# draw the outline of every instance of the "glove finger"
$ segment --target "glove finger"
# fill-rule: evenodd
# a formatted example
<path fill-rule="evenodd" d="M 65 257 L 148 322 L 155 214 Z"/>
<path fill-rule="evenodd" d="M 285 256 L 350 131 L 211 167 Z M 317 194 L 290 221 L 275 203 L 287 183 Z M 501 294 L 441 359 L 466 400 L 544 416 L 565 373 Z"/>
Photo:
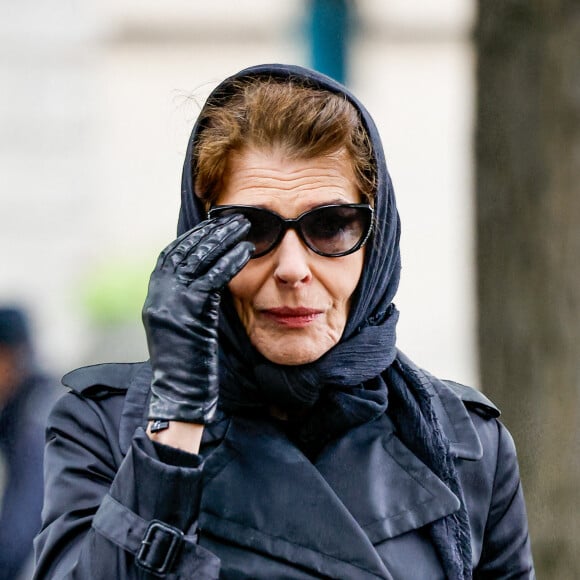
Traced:
<path fill-rule="evenodd" d="M 174 240 L 161 252 L 157 261 L 155 269 L 159 270 L 166 267 L 173 271 L 182 259 L 183 255 L 189 252 L 192 246 L 194 246 L 205 236 L 222 223 L 226 223 L 231 220 L 231 216 L 227 216 L 211 220 L 206 220 L 201 222 Z"/>
<path fill-rule="evenodd" d="M 217 262 L 200 278 L 194 283 L 200 290 L 208 292 L 221 290 L 234 276 L 240 272 L 250 259 L 255 248 L 250 242 L 242 241 L 227 253 L 219 258 Z"/>
<path fill-rule="evenodd" d="M 203 230 L 206 225 L 206 222 L 202 222 L 181 235 L 165 247 L 159 255 L 155 268 L 155 270 L 161 270 L 169 258 L 180 244 L 186 239 L 190 237 L 194 237 L 198 238 L 203 235 Z"/>
<path fill-rule="evenodd" d="M 250 228 L 250 222 L 239 216 L 236 218 L 218 226 L 209 234 L 199 241 L 197 245 L 190 247 L 188 254 L 183 256 L 181 262 L 175 267 L 180 281 L 191 281 L 201 276 L 211 268 L 219 258 L 228 252 L 246 236 Z"/>

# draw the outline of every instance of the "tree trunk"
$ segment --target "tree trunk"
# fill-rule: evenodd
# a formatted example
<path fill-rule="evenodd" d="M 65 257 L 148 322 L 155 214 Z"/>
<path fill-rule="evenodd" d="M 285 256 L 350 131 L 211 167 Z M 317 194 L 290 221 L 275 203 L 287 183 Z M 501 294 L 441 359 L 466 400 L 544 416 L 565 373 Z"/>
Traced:
<path fill-rule="evenodd" d="M 538 579 L 580 579 L 580 2 L 576 0 L 479 0 L 479 17 L 476 34 L 478 53 L 477 87 L 478 91 L 476 143 L 477 239 L 480 361 L 483 388 L 503 410 L 503 419 L 516 439 L 528 509 L 532 542 Z"/>

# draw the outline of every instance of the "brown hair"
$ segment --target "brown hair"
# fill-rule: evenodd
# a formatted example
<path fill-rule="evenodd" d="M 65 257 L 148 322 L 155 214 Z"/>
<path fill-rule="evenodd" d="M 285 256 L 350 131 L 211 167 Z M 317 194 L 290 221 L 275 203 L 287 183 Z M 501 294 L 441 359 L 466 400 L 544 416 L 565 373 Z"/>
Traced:
<path fill-rule="evenodd" d="M 370 140 L 355 108 L 345 96 L 287 81 L 271 79 L 252 79 L 236 82 L 231 96 L 225 104 L 207 106 L 202 112 L 199 121 L 203 127 L 196 142 L 194 162 L 196 172 L 195 187 L 196 194 L 209 206 L 218 195 L 224 182 L 229 156 L 248 147 L 263 149 L 282 147 L 286 155 L 293 159 L 305 159 L 334 154 L 344 149 L 352 161 L 354 172 L 361 195 L 367 201 L 372 202 L 375 189 L 376 173 Z"/>

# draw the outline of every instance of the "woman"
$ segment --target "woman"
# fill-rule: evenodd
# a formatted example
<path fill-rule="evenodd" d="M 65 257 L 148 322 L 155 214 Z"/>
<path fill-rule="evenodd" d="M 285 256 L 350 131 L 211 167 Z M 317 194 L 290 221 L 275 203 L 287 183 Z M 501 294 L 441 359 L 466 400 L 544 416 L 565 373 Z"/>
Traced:
<path fill-rule="evenodd" d="M 37 578 L 338 578 L 342 579 L 533 578 L 525 512 L 513 442 L 497 418 L 499 412 L 482 394 L 456 384 L 442 382 L 418 368 L 395 348 L 396 310 L 392 303 L 399 279 L 399 220 L 377 130 L 363 106 L 339 84 L 310 70 L 269 64 L 248 69 L 224 81 L 209 98 L 192 133 L 184 168 L 178 239 L 164 250 L 152 275 L 143 314 L 150 355 L 150 363 L 96 366 L 74 371 L 63 380 L 72 390 L 54 408 L 48 430 L 44 524 L 37 541 Z"/>

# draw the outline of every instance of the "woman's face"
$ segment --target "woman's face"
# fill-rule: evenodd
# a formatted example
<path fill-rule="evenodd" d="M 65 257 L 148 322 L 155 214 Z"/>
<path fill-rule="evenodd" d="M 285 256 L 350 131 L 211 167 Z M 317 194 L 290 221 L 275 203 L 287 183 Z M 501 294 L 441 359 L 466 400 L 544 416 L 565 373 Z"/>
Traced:
<path fill-rule="evenodd" d="M 286 365 L 299 365 L 317 360 L 340 340 L 347 320 L 351 298 L 362 272 L 364 257 L 364 248 L 347 256 L 331 258 L 318 255 L 306 247 L 295 231 L 289 229 L 280 244 L 264 256 L 251 260 L 229 284 L 237 312 L 252 343 L 262 355 L 274 363 Z M 271 210 L 286 218 L 294 218 L 306 211 L 322 205 L 341 203 L 361 203 L 361 198 L 356 187 L 352 164 L 345 152 L 334 156 L 302 160 L 288 160 L 281 150 L 268 150 L 246 149 L 240 153 L 233 154 L 229 161 L 227 177 L 223 190 L 214 205 L 240 204 L 257 206 Z"/>

